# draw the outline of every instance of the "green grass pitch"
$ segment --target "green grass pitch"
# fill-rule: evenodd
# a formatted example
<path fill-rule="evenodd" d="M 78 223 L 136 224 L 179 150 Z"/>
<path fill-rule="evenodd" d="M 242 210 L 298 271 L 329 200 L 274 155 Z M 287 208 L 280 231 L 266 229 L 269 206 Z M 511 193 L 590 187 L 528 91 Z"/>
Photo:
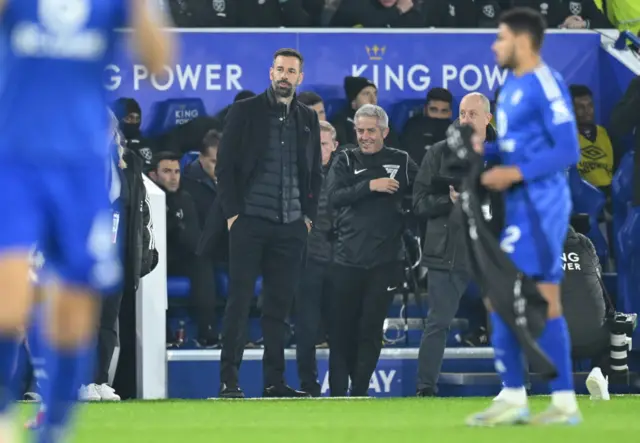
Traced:
<path fill-rule="evenodd" d="M 280 443 L 288 442 L 305 443 L 424 443 L 429 442 L 502 443 L 529 443 L 640 442 L 640 396 L 613 397 L 610 402 L 592 402 L 585 398 L 579 399 L 585 422 L 576 427 L 542 427 L 526 426 L 494 428 L 469 428 L 464 425 L 465 417 L 486 407 L 491 399 L 470 398 L 382 399 L 361 400 L 221 401 L 175 401 L 104 403 L 83 405 L 77 419 L 71 442 L 82 443 Z M 531 398 L 532 412 L 543 410 L 549 401 L 548 397 Z M 21 412 L 24 417 L 34 410 L 32 405 L 24 405 Z"/>

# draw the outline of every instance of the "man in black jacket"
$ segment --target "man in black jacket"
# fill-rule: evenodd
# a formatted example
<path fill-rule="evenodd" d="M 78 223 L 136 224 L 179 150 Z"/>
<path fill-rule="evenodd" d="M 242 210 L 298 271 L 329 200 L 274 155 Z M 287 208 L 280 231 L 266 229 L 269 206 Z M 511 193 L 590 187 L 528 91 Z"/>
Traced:
<path fill-rule="evenodd" d="M 200 234 L 200 225 L 196 208 L 193 199 L 189 193 L 180 188 L 181 182 L 180 166 L 179 161 L 181 155 L 170 152 L 162 152 L 154 156 L 153 168 L 149 173 L 149 177 L 165 192 L 166 198 L 167 272 L 168 276 L 187 276 L 190 280 L 190 293 L 198 330 L 196 342 L 198 346 L 207 348 L 215 345 L 217 340 L 214 328 L 216 295 L 215 291 L 213 263 L 206 257 L 196 256 L 196 250 Z"/>
<path fill-rule="evenodd" d="M 295 302 L 295 314 L 296 357 L 301 389 L 314 397 L 320 396 L 320 386 L 317 380 L 316 344 L 326 341 L 323 336 L 327 332 L 328 318 L 329 295 L 328 291 L 329 267 L 333 257 L 332 237 L 333 233 L 333 214 L 328 205 L 327 181 L 323 179 L 323 184 L 319 193 L 317 216 L 307 241 L 307 259 L 306 266 L 303 272 L 301 284 Z M 336 138 L 336 132 L 332 125 L 325 121 L 320 121 L 322 157 L 322 171 L 325 178 L 330 168 L 330 161 L 338 145 Z"/>
<path fill-rule="evenodd" d="M 271 86 L 263 93 L 252 98 L 234 103 L 226 119 L 217 162 L 218 192 L 217 199 L 229 231 L 229 292 L 224 319 L 221 361 L 221 397 L 239 398 L 244 395 L 238 384 L 238 375 L 245 344 L 245 331 L 256 279 L 262 273 L 264 280 L 264 296 L 262 310 L 264 397 L 291 397 L 308 395 L 286 386 L 284 378 L 285 363 L 284 340 L 288 327 L 286 320 L 292 306 L 302 265 L 302 256 L 308 233 L 315 218 L 322 179 L 319 121 L 315 112 L 295 99 L 295 91 L 303 78 L 303 57 L 294 49 L 280 49 L 275 53 L 270 73 Z"/>
<path fill-rule="evenodd" d="M 327 185 L 330 205 L 337 210 L 335 225 L 334 264 L 330 272 L 332 301 L 331 306 L 329 381 L 332 396 L 343 396 L 347 394 L 349 378 L 352 382 L 351 396 L 366 396 L 371 378 L 378 361 L 382 345 L 382 329 L 390 304 L 404 281 L 403 261 L 405 254 L 402 237 L 405 229 L 403 202 L 405 195 L 410 194 L 417 168 L 406 152 L 384 146 L 384 139 L 388 132 L 388 116 L 381 107 L 368 104 L 357 110 L 354 120 L 359 147 L 345 149 L 339 152 L 329 172 Z"/>
<path fill-rule="evenodd" d="M 217 190 L 217 180 L 215 176 L 215 169 L 217 162 L 217 154 L 221 137 L 221 133 L 215 130 L 210 130 L 205 136 L 201 143 L 198 158 L 189 164 L 184 168 L 181 187 L 191 195 L 195 204 L 200 226 L 204 226 L 207 214 L 216 198 Z"/>
<path fill-rule="evenodd" d="M 446 131 L 451 123 L 453 95 L 446 88 L 436 87 L 429 90 L 426 99 L 423 112 L 413 116 L 408 120 L 404 127 L 402 132 L 401 143 L 402 148 L 408 152 L 411 157 L 417 164 L 421 164 L 423 158 L 427 150 L 436 143 L 446 139 Z"/>
<path fill-rule="evenodd" d="M 417 390 L 419 396 L 434 396 L 437 392 L 437 383 L 445 349 L 447 334 L 458 308 L 460 300 L 467 288 L 470 280 L 467 264 L 467 254 L 464 239 L 465 234 L 459 220 L 452 211 L 459 195 L 454 186 L 447 186 L 447 179 L 453 178 L 447 168 L 447 157 L 451 155 L 445 140 L 434 145 L 427 151 L 419 170 L 413 192 L 414 215 L 427 222 L 423 260 L 422 265 L 428 268 L 428 299 L 429 309 L 418 357 L 418 375 Z M 471 93 L 463 98 L 460 107 L 460 123 L 472 125 L 476 133 L 482 140 L 486 140 L 487 128 L 491 120 L 490 102 L 483 94 Z"/>

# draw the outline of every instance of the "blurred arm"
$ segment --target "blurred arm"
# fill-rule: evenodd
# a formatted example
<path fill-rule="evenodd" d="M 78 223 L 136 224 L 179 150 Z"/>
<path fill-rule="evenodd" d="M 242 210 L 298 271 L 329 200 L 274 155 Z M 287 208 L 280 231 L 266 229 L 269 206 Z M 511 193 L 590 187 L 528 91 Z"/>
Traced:
<path fill-rule="evenodd" d="M 172 36 L 168 33 L 163 31 L 162 27 L 168 27 L 167 19 L 162 12 L 144 0 L 130 0 L 131 4 L 131 26 L 134 31 L 134 40 L 137 51 L 142 60 L 152 73 L 157 74 L 163 73 L 164 66 L 170 64 L 172 58 L 174 45 Z"/>

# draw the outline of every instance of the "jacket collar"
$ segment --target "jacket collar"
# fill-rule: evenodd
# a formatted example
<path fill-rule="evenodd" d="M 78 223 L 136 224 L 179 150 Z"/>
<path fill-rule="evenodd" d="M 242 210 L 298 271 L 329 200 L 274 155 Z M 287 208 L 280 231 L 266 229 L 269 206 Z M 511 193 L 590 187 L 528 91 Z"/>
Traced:
<path fill-rule="evenodd" d="M 278 102 L 276 96 L 275 92 L 271 85 L 266 92 L 268 102 L 270 107 L 273 108 L 278 109 L 278 107 L 287 107 L 282 103 Z M 290 104 L 288 113 L 293 112 L 298 105 L 297 97 L 295 92 L 293 98 Z"/>
<path fill-rule="evenodd" d="M 196 159 L 187 166 L 185 175 L 194 180 L 199 181 L 205 184 L 215 190 L 216 188 L 216 184 L 214 180 L 204 171 L 201 164 L 198 159 Z"/>

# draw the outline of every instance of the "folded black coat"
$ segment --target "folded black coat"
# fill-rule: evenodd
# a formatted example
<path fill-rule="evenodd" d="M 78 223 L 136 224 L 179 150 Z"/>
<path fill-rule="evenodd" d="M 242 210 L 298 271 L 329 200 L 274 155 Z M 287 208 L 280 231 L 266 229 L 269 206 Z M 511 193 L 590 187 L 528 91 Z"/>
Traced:
<path fill-rule="evenodd" d="M 461 186 L 460 202 L 454 210 L 458 211 L 466 233 L 466 243 L 469 253 L 469 265 L 474 279 L 480 286 L 483 296 L 489 299 L 492 307 L 508 325 L 515 334 L 522 349 L 533 370 L 551 380 L 557 376 L 556 368 L 548 357 L 535 342 L 535 338 L 540 336 L 545 326 L 547 314 L 547 303 L 537 290 L 535 282 L 520 272 L 506 254 L 501 250 L 497 239 L 483 215 L 480 196 L 485 192 L 480 185 L 480 176 L 485 168 L 484 159 L 473 151 L 471 143 L 472 129 L 467 126 L 456 127 L 452 126 L 448 132 L 447 144 L 457 157 L 461 169 L 467 170 Z"/>

